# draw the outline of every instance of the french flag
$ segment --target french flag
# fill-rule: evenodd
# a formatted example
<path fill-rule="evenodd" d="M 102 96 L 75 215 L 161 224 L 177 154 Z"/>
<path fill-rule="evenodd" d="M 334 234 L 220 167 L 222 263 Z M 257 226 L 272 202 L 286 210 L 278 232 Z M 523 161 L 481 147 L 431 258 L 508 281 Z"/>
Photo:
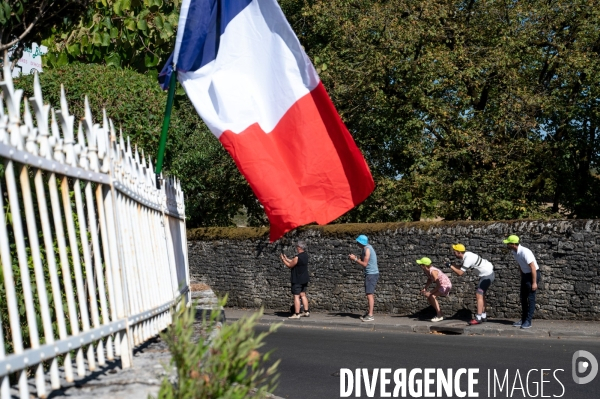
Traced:
<path fill-rule="evenodd" d="M 322 225 L 331 222 L 365 200 L 374 189 L 374 182 L 367 164 L 332 103 L 311 62 L 275 0 L 183 0 L 175 49 L 159 77 L 166 90 L 174 67 L 177 77 L 202 119 L 231 155 L 263 206 L 270 222 L 270 240 L 275 241 L 294 228 L 314 222 Z"/>

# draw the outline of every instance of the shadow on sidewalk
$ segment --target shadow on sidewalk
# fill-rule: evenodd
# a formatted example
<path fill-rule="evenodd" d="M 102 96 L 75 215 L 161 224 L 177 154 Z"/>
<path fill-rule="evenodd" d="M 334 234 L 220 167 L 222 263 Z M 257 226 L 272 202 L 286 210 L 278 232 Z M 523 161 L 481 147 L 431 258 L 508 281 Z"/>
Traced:
<path fill-rule="evenodd" d="M 292 313 L 283 311 L 276 311 L 271 314 L 274 316 L 283 318 L 287 318 L 292 315 Z"/>
<path fill-rule="evenodd" d="M 420 321 L 429 321 L 436 316 L 436 312 L 432 306 L 429 306 L 421 310 L 412 314 L 402 316 L 400 315 L 391 317 L 406 317 L 413 318 Z M 467 309 L 460 309 L 452 315 L 444 315 L 445 320 L 456 320 L 468 322 L 472 319 L 472 312 Z"/>
<path fill-rule="evenodd" d="M 488 325 L 491 324 L 495 324 L 512 326 L 514 322 L 513 320 L 495 319 L 489 319 L 488 317 L 487 321 Z"/>
<path fill-rule="evenodd" d="M 356 319 L 360 319 L 360 315 L 359 314 L 343 312 L 331 312 L 333 313 L 328 313 L 328 316 L 340 317 L 344 317 Z"/>

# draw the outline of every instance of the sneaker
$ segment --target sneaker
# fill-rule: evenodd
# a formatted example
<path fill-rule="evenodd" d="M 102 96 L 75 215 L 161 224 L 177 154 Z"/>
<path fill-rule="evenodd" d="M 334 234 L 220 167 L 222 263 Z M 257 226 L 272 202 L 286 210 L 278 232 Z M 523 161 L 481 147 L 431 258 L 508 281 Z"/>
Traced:
<path fill-rule="evenodd" d="M 513 327 L 521 327 L 523 323 L 523 322 L 524 321 L 520 320 L 518 321 L 514 323 L 513 322 Z"/>
<path fill-rule="evenodd" d="M 362 320 L 366 317 L 368 316 L 368 312 L 366 312 L 358 318 L 361 320 Z"/>
<path fill-rule="evenodd" d="M 437 316 L 433 318 L 432 317 L 431 322 L 438 322 L 443 320 L 445 318 L 442 316 Z"/>
<path fill-rule="evenodd" d="M 520 328 L 523 329 L 527 329 L 532 327 L 532 323 L 530 321 L 527 321 L 523 322 Z"/>
<path fill-rule="evenodd" d="M 469 323 L 469 325 L 475 325 L 482 324 L 484 321 L 484 319 L 472 319 Z"/>
<path fill-rule="evenodd" d="M 288 317 L 290 319 L 300 319 L 301 315 L 300 317 L 300 314 L 295 314 Z"/>
<path fill-rule="evenodd" d="M 481 322 L 483 323 L 487 322 L 487 318 L 482 317 Z"/>
<path fill-rule="evenodd" d="M 308 311 L 304 311 L 306 312 L 302 313 L 302 317 L 310 317 L 310 312 Z"/>
<path fill-rule="evenodd" d="M 362 321 L 365 322 L 374 321 L 374 317 L 371 315 L 367 315 L 363 317 L 362 316 Z"/>

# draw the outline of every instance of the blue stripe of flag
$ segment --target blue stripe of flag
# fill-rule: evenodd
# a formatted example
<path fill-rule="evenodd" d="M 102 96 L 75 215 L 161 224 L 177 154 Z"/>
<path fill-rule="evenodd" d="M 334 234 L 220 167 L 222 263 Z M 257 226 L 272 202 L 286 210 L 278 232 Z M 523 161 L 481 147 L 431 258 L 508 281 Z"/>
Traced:
<path fill-rule="evenodd" d="M 218 52 L 220 36 L 224 33 L 229 22 L 250 4 L 252 0 L 191 0 L 187 15 L 185 19 L 185 26 L 177 62 L 177 71 L 185 72 L 198 70 L 215 59 Z M 169 87 L 170 76 L 172 72 L 173 56 L 172 53 L 159 75 L 159 82 L 165 91 Z M 184 18 L 183 14 L 180 18 L 180 24 Z"/>

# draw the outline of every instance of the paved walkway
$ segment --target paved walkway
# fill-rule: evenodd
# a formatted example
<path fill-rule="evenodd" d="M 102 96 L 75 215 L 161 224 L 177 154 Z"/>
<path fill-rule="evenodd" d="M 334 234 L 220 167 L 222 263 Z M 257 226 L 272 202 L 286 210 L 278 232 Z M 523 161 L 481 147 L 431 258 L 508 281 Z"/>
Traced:
<path fill-rule="evenodd" d="M 168 367 L 171 356 L 166 345 L 158 336 L 139 346 L 134 352 L 133 367 L 126 369 L 121 369 L 119 360 L 111 361 L 104 366 L 98 366 L 97 371 L 87 374 L 85 378 L 79 379 L 72 383 L 66 383 L 63 379 L 63 388 L 50 393 L 49 399 L 54 398 L 86 399 L 90 398 L 101 399 L 146 399 L 150 396 L 156 397 L 163 379 L 169 374 L 170 380 L 175 380 L 175 371 Z M 14 397 L 18 397 L 15 391 Z"/>
<path fill-rule="evenodd" d="M 600 321 L 570 321 L 534 320 L 532 328 L 528 329 L 515 328 L 511 324 L 516 320 L 498 319 L 490 319 L 484 324 L 469 327 L 467 321 L 458 319 L 446 319 L 437 323 L 410 317 L 387 314 L 375 314 L 375 320 L 371 322 L 362 322 L 359 318 L 359 314 L 333 312 L 311 312 L 310 318 L 288 319 L 289 313 L 283 311 L 265 310 L 260 322 L 262 324 L 283 323 L 284 326 L 355 329 L 363 329 L 377 331 L 394 331 L 406 333 L 428 333 L 518 337 L 579 338 L 600 339 Z M 252 314 L 257 309 L 241 309 L 227 308 L 225 312 L 228 321 L 238 320 L 242 316 Z"/>
<path fill-rule="evenodd" d="M 78 379 L 72 383 L 65 382 L 63 374 L 62 388 L 50 393 L 49 398 L 93 399 L 147 399 L 151 396 L 156 398 L 163 380 L 166 376 L 172 381 L 176 381 L 176 372 L 170 365 L 171 354 L 165 342 L 159 337 L 155 337 L 134 349 L 133 366 L 128 369 L 122 369 L 119 360 L 107 362 L 106 366 L 98 367 L 96 372 L 86 374 L 86 378 Z M 197 301 L 197 311 L 210 308 L 216 304 L 216 298 L 211 289 L 207 287 L 202 291 L 192 293 L 192 297 Z M 200 333 L 202 323 L 196 323 L 196 330 Z M 34 388 L 31 383 L 32 392 Z"/>

